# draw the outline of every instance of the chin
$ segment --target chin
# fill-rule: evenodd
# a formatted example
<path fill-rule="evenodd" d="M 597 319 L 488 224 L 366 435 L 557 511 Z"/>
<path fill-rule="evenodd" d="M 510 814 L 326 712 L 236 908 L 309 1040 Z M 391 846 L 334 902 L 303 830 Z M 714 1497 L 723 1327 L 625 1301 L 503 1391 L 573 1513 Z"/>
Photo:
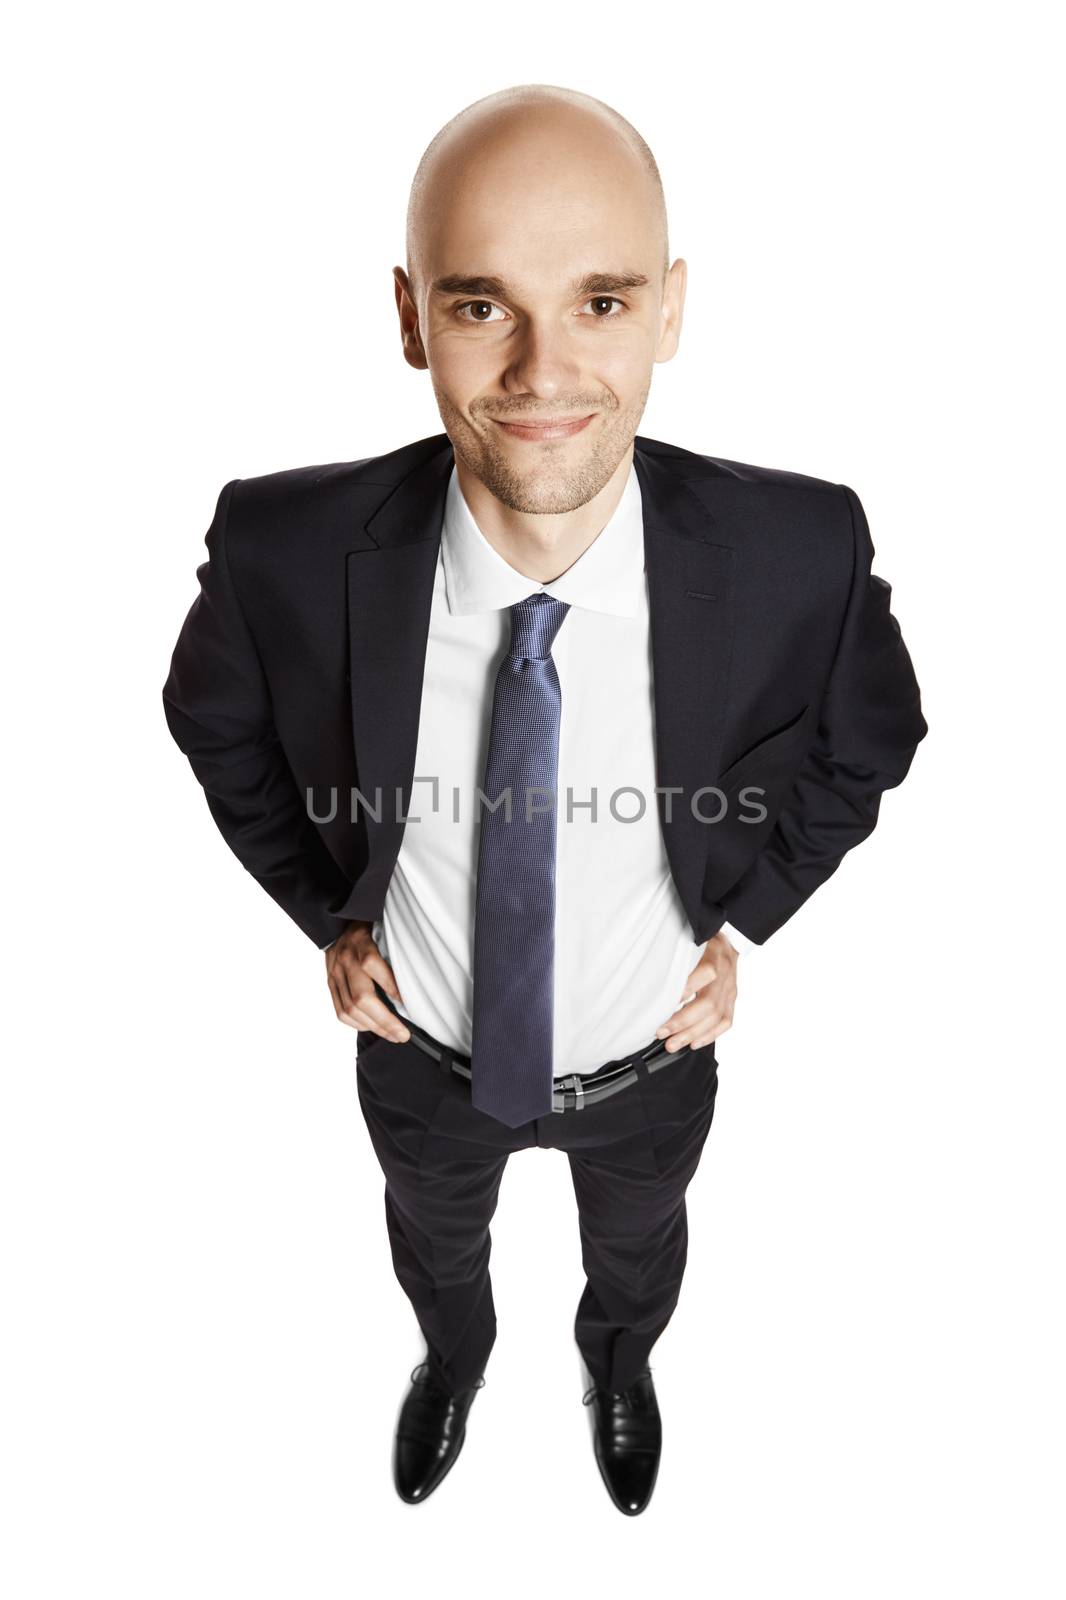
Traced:
<path fill-rule="evenodd" d="M 514 470 L 510 462 L 495 458 L 484 463 L 478 475 L 493 494 L 512 510 L 528 514 L 553 515 L 571 512 L 588 503 L 605 486 L 614 468 L 591 454 L 585 461 L 567 462 L 565 469 L 553 464 L 519 472 Z"/>

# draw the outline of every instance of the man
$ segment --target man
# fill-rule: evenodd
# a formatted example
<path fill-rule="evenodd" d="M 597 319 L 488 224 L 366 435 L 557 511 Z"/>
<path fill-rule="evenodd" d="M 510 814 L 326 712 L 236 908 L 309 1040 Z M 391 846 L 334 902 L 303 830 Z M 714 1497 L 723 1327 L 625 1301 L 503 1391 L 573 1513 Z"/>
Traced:
<path fill-rule="evenodd" d="M 424 1501 L 456 1461 L 497 1329 L 488 1267 L 491 1221 L 509 1153 L 537 1147 L 565 1150 L 572 1170 L 586 1280 L 574 1320 L 599 1471 L 615 1506 L 632 1516 L 648 1505 L 660 1460 L 661 1424 L 648 1356 L 677 1303 L 687 1250 L 685 1195 L 710 1127 L 717 1088 L 715 1042 L 733 1022 L 738 954 L 726 927 L 762 945 L 875 827 L 882 792 L 902 782 L 928 725 L 858 496 L 846 485 L 705 456 L 637 435 L 654 365 L 674 356 L 681 332 L 686 262 L 670 262 L 662 188 L 651 151 L 617 112 L 578 92 L 530 84 L 479 100 L 444 127 L 425 152 L 410 193 L 406 269 L 393 269 L 404 357 L 430 376 L 446 432 L 375 458 L 233 480 L 219 494 L 197 597 L 180 634 L 163 695 L 168 722 L 232 851 L 325 955 L 335 1014 L 357 1030 L 358 1097 L 385 1179 L 385 1212 L 395 1269 L 427 1341 L 401 1405 L 392 1455 L 395 1487 L 406 1502 Z"/>

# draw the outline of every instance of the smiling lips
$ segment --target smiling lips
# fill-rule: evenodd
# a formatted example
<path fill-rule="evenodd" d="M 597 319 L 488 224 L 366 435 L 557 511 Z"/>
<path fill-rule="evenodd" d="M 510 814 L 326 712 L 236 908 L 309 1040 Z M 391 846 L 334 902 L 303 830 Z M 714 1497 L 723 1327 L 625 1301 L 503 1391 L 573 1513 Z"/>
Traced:
<path fill-rule="evenodd" d="M 572 420 L 555 420 L 539 424 L 512 423 L 493 418 L 494 423 L 513 437 L 533 442 L 566 438 L 578 433 L 587 426 L 595 414 L 591 414 Z"/>

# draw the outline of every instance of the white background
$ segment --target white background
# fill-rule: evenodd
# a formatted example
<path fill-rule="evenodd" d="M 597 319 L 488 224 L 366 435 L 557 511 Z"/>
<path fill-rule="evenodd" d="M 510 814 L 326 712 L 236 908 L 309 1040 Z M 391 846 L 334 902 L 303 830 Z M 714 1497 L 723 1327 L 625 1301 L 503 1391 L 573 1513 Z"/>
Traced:
<path fill-rule="evenodd" d="M 2 1121 L 4 1588 L 14 1597 L 300 1597 L 668 1592 L 697 1586 L 718 1597 L 1061 1596 L 1063 1479 L 1061 821 L 1052 773 L 1063 717 L 1052 674 L 1061 627 L 1062 262 L 1053 237 L 1060 183 L 1049 7 L 953 5 L 660 8 L 459 8 L 103 5 L 41 8 L 14 26 L 4 70 L 8 292 L 4 647 L 8 1026 Z M 499 1337 L 459 1464 L 424 1508 L 402 1505 L 388 1475 L 393 1420 L 423 1343 L 388 1258 L 380 1175 L 355 1098 L 355 1034 L 335 1021 L 321 956 L 231 856 L 164 721 L 160 693 L 219 489 L 229 478 L 372 455 L 442 430 L 428 378 L 402 362 L 390 269 L 402 261 L 406 190 L 422 149 L 447 117 L 494 88 L 537 80 L 585 90 L 618 107 L 652 144 L 668 191 L 671 251 L 690 267 L 682 349 L 655 377 L 641 432 L 700 452 L 847 481 L 860 495 L 920 682 L 930 733 L 872 835 L 777 936 L 742 952 L 737 1020 L 723 1039 L 716 1120 L 689 1195 L 690 1259 L 677 1314 L 652 1354 L 665 1441 L 655 1499 L 636 1520 L 612 1508 L 594 1465 L 571 1325 L 582 1278 L 566 1158 L 532 1151 L 509 1163 L 492 1238 Z"/>

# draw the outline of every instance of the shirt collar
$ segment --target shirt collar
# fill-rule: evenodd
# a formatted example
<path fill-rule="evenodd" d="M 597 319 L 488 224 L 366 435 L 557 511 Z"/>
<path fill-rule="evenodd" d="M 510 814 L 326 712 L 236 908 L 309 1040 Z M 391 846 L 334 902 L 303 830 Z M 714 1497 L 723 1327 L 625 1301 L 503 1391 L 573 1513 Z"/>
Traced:
<path fill-rule="evenodd" d="M 568 570 L 547 584 L 526 577 L 509 564 L 482 534 L 463 495 L 454 463 L 447 489 L 441 544 L 448 608 L 453 616 L 507 608 L 540 591 L 575 606 L 622 617 L 635 618 L 644 589 L 644 537 L 641 493 L 635 467 L 632 462 L 623 492 L 609 520 L 594 541 Z"/>

